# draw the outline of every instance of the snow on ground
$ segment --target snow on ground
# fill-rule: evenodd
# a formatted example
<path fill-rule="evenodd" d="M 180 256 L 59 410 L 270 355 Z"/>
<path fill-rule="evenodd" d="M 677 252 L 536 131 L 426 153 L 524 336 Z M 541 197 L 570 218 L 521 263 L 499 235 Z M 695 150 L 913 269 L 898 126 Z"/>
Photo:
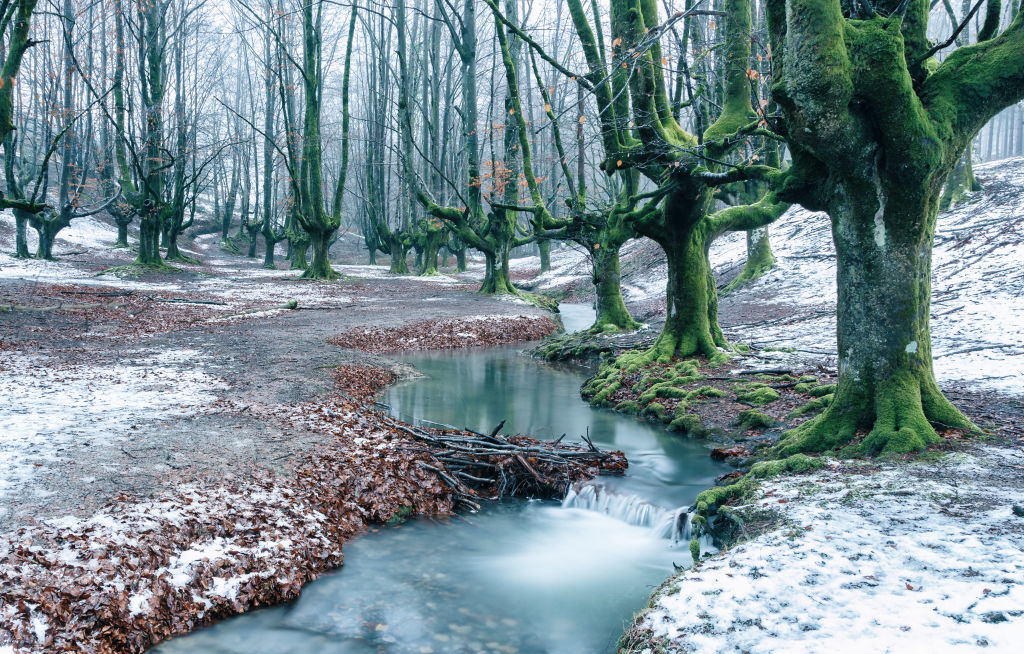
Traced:
<path fill-rule="evenodd" d="M 0 411 L 0 522 L 5 518 L 11 497 L 30 489 L 35 494 L 51 493 L 40 477 L 45 467 L 60 458 L 74 457 L 80 449 L 112 447 L 131 440 L 131 430 L 136 423 L 193 414 L 203 406 L 217 399 L 214 392 L 225 384 L 203 371 L 200 352 L 183 350 L 169 353 L 140 352 L 134 365 L 107 366 L 84 363 L 72 366 L 56 365 L 46 357 L 0 351 L 0 395 L 5 398 L 4 408 Z"/>
<path fill-rule="evenodd" d="M 23 280 L 44 284 L 55 283 L 69 283 L 116 288 L 144 293 L 164 292 L 204 294 L 226 303 L 226 313 L 252 302 L 273 306 L 282 306 L 293 300 L 303 307 L 345 304 L 353 299 L 343 294 L 337 286 L 297 281 L 301 270 L 270 270 L 262 267 L 262 260 L 226 255 L 210 255 L 183 248 L 185 255 L 201 258 L 202 263 L 198 265 L 172 261 L 172 266 L 206 275 L 186 282 L 175 279 L 143 281 L 83 270 L 80 263 L 68 255 L 63 256 L 57 251 L 58 260 L 16 259 L 7 252 L 0 252 L 0 279 Z M 109 247 L 116 238 L 116 228 L 93 219 L 84 218 L 73 221 L 72 226 L 59 234 L 71 247 L 102 250 L 104 255 L 122 259 L 123 265 L 134 261 L 134 254 L 125 248 L 120 250 Z M 0 231 L 11 238 L 0 239 L 0 248 L 9 240 L 13 249 L 13 221 L 8 214 L 0 214 Z M 208 245 L 211 252 L 216 252 L 218 234 L 201 236 L 196 239 L 197 244 Z M 462 283 L 450 278 L 445 278 L 436 283 Z"/>
<path fill-rule="evenodd" d="M 971 454 L 950 454 L 938 462 L 890 465 L 873 474 L 862 474 L 839 462 L 814 475 L 789 477 L 765 483 L 756 504 L 782 512 L 783 524 L 777 530 L 740 545 L 675 576 L 670 592 L 657 600 L 640 624 L 672 652 L 918 652 L 966 652 L 989 646 L 993 651 L 1018 651 L 1024 639 L 1024 517 L 1015 516 L 1010 507 L 1024 504 L 1024 453 L 1019 449 L 984 447 Z"/>
<path fill-rule="evenodd" d="M 986 190 L 939 216 L 933 258 L 932 336 L 936 375 L 944 385 L 967 381 L 975 389 L 995 390 L 1014 395 L 1024 395 L 1024 270 L 1019 264 L 1024 241 L 1024 158 L 979 164 L 976 171 Z M 764 277 L 734 293 L 728 302 L 765 301 L 796 307 L 794 318 L 751 325 L 735 325 L 726 332 L 731 338 L 761 346 L 791 347 L 809 355 L 835 354 L 835 261 L 828 216 L 794 207 L 771 227 L 772 247 L 777 259 L 776 267 Z M 712 263 L 718 271 L 742 262 L 746 252 L 743 233 L 720 239 L 711 249 Z"/>
<path fill-rule="evenodd" d="M 464 284 L 464 281 L 447 275 L 442 274 L 431 276 L 421 276 L 413 274 L 405 275 L 396 275 L 388 273 L 389 265 L 335 265 L 334 267 L 338 272 L 358 277 L 364 279 L 386 279 L 391 280 L 408 279 L 440 285 L 457 285 Z"/>

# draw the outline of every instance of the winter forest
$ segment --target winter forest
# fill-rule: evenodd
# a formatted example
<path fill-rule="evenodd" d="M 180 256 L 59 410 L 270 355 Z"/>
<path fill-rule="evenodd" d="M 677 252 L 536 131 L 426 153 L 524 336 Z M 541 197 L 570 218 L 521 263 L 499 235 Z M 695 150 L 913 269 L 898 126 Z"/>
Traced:
<path fill-rule="evenodd" d="M 1024 12 L 1020 0 L 0 0 L 0 653 L 534 653 L 1018 651 L 1024 633 Z"/>

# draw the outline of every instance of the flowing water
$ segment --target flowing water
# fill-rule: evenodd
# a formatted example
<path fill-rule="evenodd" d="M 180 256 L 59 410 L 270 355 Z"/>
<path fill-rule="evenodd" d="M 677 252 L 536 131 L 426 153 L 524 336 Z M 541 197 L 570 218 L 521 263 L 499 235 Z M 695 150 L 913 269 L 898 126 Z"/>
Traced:
<path fill-rule="evenodd" d="M 548 366 L 522 356 L 517 348 L 425 353 L 401 357 L 426 376 L 388 389 L 382 399 L 395 415 L 409 421 L 430 421 L 488 432 L 505 419 L 504 433 L 523 433 L 542 438 L 574 439 L 588 430 L 598 447 L 624 450 L 631 464 L 627 476 L 605 477 L 558 502 L 512 500 L 487 506 L 481 512 L 442 520 L 422 519 L 376 530 L 345 545 L 345 566 L 306 587 L 299 599 L 289 605 L 252 612 L 158 647 L 161 654 L 205 652 L 249 654 L 399 652 L 512 652 L 586 654 L 614 650 L 615 642 L 635 611 L 643 607 L 649 592 L 673 572 L 673 563 L 689 563 L 687 507 L 725 468 L 710 461 L 705 447 L 626 416 L 591 408 L 578 397 L 584 374 L 575 369 Z M 567 330 L 588 326 L 594 312 L 584 305 L 562 307 Z"/>

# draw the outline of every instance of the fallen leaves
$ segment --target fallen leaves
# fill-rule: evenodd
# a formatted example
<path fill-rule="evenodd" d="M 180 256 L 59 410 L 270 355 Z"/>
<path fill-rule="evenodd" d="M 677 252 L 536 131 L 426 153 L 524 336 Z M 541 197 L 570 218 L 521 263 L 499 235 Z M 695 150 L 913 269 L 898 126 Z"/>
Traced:
<path fill-rule="evenodd" d="M 457 500 L 471 497 L 481 500 L 510 495 L 551 497 L 564 494 L 569 485 L 605 472 L 622 473 L 627 463 L 619 451 L 592 456 L 579 446 L 544 443 L 522 436 L 500 437 L 498 450 L 516 448 L 516 453 L 479 454 L 458 449 L 452 438 L 480 438 L 479 434 L 417 429 L 428 437 L 416 437 L 410 426 L 364 408 L 379 388 L 395 379 L 388 370 L 346 365 L 335 372 L 336 381 L 353 399 L 335 395 L 294 405 L 244 406 L 285 430 L 312 430 L 324 435 L 323 444 L 305 455 L 289 477 L 265 471 L 234 481 L 182 485 L 150 500 L 121 495 L 88 520 L 63 519 L 21 529 L 12 539 L 0 541 L 0 642 L 10 642 L 20 651 L 141 652 L 166 639 L 254 607 L 276 604 L 295 598 L 305 584 L 342 563 L 342 544 L 355 534 L 399 516 L 451 514 Z M 447 450 L 455 448 L 459 464 L 446 463 Z M 465 481 L 452 485 L 445 480 L 460 475 Z M 559 459 L 557 451 L 576 453 Z"/>
<path fill-rule="evenodd" d="M 428 320 L 409 323 L 398 327 L 362 327 L 351 329 L 328 339 L 327 342 L 338 346 L 380 354 L 401 351 L 447 349 L 507 344 L 540 339 L 558 329 L 557 325 L 547 317 L 518 315 L 514 316 L 487 316 L 465 319 L 454 319 Z"/>

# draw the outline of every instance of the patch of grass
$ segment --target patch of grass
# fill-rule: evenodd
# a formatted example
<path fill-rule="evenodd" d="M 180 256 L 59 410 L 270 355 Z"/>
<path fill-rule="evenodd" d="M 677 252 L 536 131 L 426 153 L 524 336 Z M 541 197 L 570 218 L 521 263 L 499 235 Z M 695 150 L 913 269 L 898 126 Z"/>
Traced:
<path fill-rule="evenodd" d="M 636 401 L 624 401 L 617 404 L 613 409 L 618 412 L 633 415 L 638 415 L 642 412 L 642 408 Z"/>
<path fill-rule="evenodd" d="M 836 384 L 828 384 L 814 387 L 807 391 L 811 395 L 815 397 L 821 397 L 833 394 L 836 390 Z"/>
<path fill-rule="evenodd" d="M 137 279 L 144 274 L 149 273 L 168 273 L 181 272 L 181 269 L 175 267 L 162 262 L 159 264 L 141 264 L 135 263 L 108 268 L 95 275 L 100 276 L 110 274 L 121 279 Z"/>
<path fill-rule="evenodd" d="M 685 412 L 685 405 L 682 412 L 678 407 L 673 419 L 669 425 L 669 429 L 675 431 L 696 437 L 701 437 L 707 433 L 702 420 L 698 415 Z"/>

